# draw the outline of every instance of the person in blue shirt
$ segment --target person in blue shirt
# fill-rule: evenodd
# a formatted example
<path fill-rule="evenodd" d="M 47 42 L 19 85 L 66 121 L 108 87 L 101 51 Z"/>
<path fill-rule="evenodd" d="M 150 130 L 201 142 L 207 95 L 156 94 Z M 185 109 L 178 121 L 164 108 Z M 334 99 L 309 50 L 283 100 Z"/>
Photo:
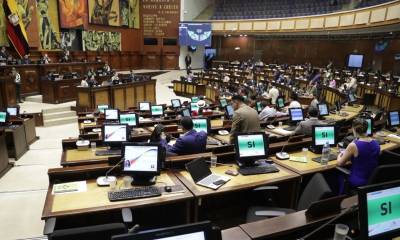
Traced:
<path fill-rule="evenodd" d="M 206 151 L 207 139 L 207 133 L 203 131 L 197 132 L 193 128 L 193 120 L 189 117 L 183 117 L 181 120 L 181 124 L 184 134 L 176 140 L 175 144 L 171 146 L 167 143 L 166 135 L 162 132 L 161 135 L 160 144 L 165 147 L 168 155 L 181 155 L 194 154 L 201 153 Z"/>

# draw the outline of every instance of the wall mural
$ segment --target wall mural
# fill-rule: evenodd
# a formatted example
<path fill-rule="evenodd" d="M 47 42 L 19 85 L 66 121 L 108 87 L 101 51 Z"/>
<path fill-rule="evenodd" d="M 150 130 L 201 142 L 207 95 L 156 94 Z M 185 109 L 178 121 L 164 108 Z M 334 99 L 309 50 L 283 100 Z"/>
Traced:
<path fill-rule="evenodd" d="M 85 0 L 59 0 L 58 3 L 60 15 L 60 24 L 61 28 L 73 28 L 82 27 L 87 20 L 87 1 Z"/>
<path fill-rule="evenodd" d="M 47 50 L 60 49 L 61 45 L 60 44 L 60 34 L 58 18 L 57 0 L 37 0 L 37 9 L 39 28 L 39 36 L 41 48 L 43 50 Z"/>
<path fill-rule="evenodd" d="M 9 46 L 9 44 L 6 29 L 6 19 L 3 7 L 0 8 L 0 46 Z M 1 6 L 3 6 L 3 0 L 0 0 L 0 2 Z"/>
<path fill-rule="evenodd" d="M 68 30 L 63 30 L 61 33 L 61 47 L 62 49 L 66 49 L 74 51 L 77 51 L 82 50 L 82 31 L 78 30 L 70 29 Z"/>
<path fill-rule="evenodd" d="M 82 43 L 83 51 L 120 51 L 121 49 L 121 33 L 117 32 L 113 32 L 93 31 L 83 31 L 82 34 Z"/>
<path fill-rule="evenodd" d="M 102 25 L 113 26 L 120 26 L 119 10 L 119 0 L 88 0 L 89 14 L 89 23 Z"/>

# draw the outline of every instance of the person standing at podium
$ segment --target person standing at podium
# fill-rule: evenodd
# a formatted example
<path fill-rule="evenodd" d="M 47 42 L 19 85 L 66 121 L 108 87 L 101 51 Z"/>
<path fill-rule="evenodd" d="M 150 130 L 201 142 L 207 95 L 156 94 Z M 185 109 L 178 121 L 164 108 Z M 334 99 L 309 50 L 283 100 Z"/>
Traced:
<path fill-rule="evenodd" d="M 21 99 L 20 93 L 21 83 L 21 79 L 20 75 L 13 66 L 12 71 L 12 75 L 14 79 L 15 87 L 16 96 L 16 100 L 18 103 L 22 103 L 23 101 Z"/>

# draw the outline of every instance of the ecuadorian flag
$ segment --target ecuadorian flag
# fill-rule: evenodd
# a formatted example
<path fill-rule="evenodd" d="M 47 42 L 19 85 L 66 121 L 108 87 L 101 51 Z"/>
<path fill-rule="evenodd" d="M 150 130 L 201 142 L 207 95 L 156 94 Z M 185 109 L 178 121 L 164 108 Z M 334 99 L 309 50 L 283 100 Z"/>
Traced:
<path fill-rule="evenodd" d="M 6 18 L 7 30 L 7 34 L 10 41 L 21 58 L 22 57 L 30 52 L 29 51 L 28 38 L 26 32 L 25 27 L 20 16 L 18 15 L 17 10 L 17 5 L 16 0 L 3 0 L 3 5 L 4 11 Z"/>

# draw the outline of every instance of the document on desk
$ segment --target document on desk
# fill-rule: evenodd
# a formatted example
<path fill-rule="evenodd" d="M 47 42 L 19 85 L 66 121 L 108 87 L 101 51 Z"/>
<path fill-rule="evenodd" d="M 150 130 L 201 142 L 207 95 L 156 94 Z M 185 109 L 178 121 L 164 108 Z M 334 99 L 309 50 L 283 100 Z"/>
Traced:
<path fill-rule="evenodd" d="M 290 156 L 290 159 L 289 160 L 291 161 L 303 163 L 307 163 L 307 157 L 302 156 L 300 157 L 294 156 Z"/>
<path fill-rule="evenodd" d="M 65 194 L 69 193 L 73 193 L 86 192 L 87 190 L 87 185 L 86 181 L 77 181 L 75 182 L 70 182 L 58 184 L 54 184 L 53 186 L 53 190 L 52 194 L 55 195 Z"/>
<path fill-rule="evenodd" d="M 271 131 L 273 133 L 284 136 L 288 136 L 292 134 L 293 133 L 292 131 L 288 131 L 281 128 L 276 128 L 268 131 Z"/>

